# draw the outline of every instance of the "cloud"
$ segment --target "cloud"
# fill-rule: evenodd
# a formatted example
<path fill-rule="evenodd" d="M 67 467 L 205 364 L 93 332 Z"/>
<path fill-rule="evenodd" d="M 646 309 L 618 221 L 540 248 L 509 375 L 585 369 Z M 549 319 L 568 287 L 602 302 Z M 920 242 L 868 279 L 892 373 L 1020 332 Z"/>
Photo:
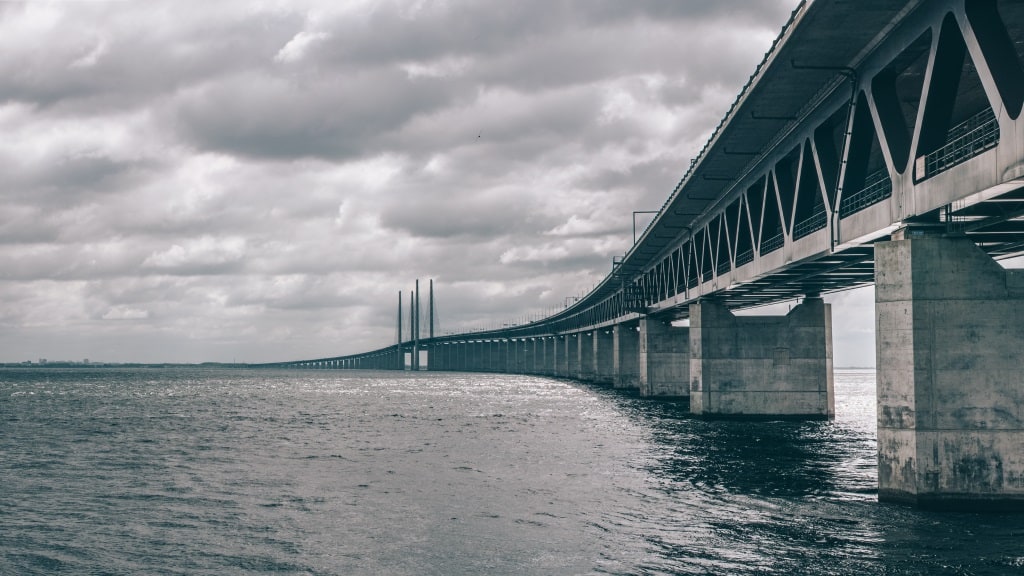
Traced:
<path fill-rule="evenodd" d="M 102 320 L 140 320 L 147 319 L 149 315 L 148 311 L 120 306 L 115 306 L 102 315 Z"/>
<path fill-rule="evenodd" d="M 0 360 L 51 357 L 157 361 L 278 360 L 356 352 L 391 343 L 397 292 L 410 290 L 414 278 L 434 278 L 444 327 L 454 330 L 518 321 L 552 312 L 601 281 L 615 256 L 629 249 L 632 211 L 659 208 L 773 40 L 797 2 L 531 1 L 501 3 L 404 1 L 152 2 L 0 2 L 0 169 L 5 175 L 0 204 Z"/>
<path fill-rule="evenodd" d="M 203 237 L 180 244 L 175 244 L 164 250 L 151 253 L 142 263 L 142 268 L 160 269 L 165 272 L 194 275 L 203 273 L 224 272 L 228 270 L 234 270 L 246 255 L 246 239 L 237 237 L 219 238 L 208 236 Z"/>

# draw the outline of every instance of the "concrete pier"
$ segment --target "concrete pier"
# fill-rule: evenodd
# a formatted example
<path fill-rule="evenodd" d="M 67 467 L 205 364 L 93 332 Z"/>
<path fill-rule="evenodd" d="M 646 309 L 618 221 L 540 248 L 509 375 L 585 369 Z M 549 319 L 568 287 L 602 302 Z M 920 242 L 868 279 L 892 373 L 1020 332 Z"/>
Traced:
<path fill-rule="evenodd" d="M 609 329 L 596 329 L 593 333 L 593 381 L 598 384 L 612 385 L 614 381 L 614 344 L 612 331 Z"/>
<path fill-rule="evenodd" d="M 553 350 L 554 350 L 555 369 L 554 376 L 559 377 L 569 377 L 569 364 L 567 352 L 567 341 L 571 339 L 566 335 L 562 334 L 555 337 Z"/>
<path fill-rule="evenodd" d="M 579 378 L 580 370 L 580 357 L 579 342 L 580 334 L 574 333 L 565 335 L 566 371 L 565 376 L 569 378 Z"/>
<path fill-rule="evenodd" d="M 613 327 L 613 387 L 619 389 L 639 389 L 639 334 L 635 324 L 618 324 Z"/>
<path fill-rule="evenodd" d="M 689 396 L 690 365 L 689 342 L 689 329 L 684 327 L 673 327 L 669 322 L 651 318 L 641 318 L 639 326 L 639 343 L 638 378 L 640 395 L 645 397 L 682 398 Z"/>
<path fill-rule="evenodd" d="M 576 378 L 585 382 L 593 382 L 595 374 L 595 360 L 594 337 L 594 332 L 582 332 L 577 335 L 578 354 L 580 358 L 578 372 Z"/>
<path fill-rule="evenodd" d="M 737 317 L 722 305 L 712 300 L 701 300 L 690 306 L 690 345 L 691 413 L 705 416 L 833 418 L 835 413 L 830 306 L 819 297 L 809 297 L 783 317 L 757 316 Z"/>
<path fill-rule="evenodd" d="M 539 374 L 549 376 L 553 376 L 555 372 L 554 355 L 554 345 L 555 339 L 552 337 L 542 337 L 537 340 L 538 346 L 542 347 L 542 361 L 539 368 Z"/>
<path fill-rule="evenodd" d="M 897 232 L 892 241 L 875 244 L 876 296 L 879 499 L 933 507 L 1000 508 L 1024 508 L 1024 275 L 1024 271 L 1005 270 L 966 238 L 907 237 Z"/>

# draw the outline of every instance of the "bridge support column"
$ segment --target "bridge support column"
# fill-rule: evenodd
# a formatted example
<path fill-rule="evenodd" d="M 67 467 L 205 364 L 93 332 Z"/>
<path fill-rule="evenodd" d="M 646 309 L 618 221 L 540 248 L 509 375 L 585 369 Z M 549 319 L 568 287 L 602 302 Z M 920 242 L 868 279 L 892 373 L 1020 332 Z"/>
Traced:
<path fill-rule="evenodd" d="M 563 334 L 559 342 L 558 347 L 559 364 L 558 365 L 558 376 L 564 378 L 568 378 L 571 376 L 570 371 L 572 364 L 569 358 L 569 345 L 573 340 L 570 334 Z"/>
<path fill-rule="evenodd" d="M 834 388 L 832 359 L 831 308 L 819 296 L 809 297 L 783 317 L 759 316 L 737 317 L 721 304 L 710 300 L 702 300 L 690 306 L 690 386 L 691 414 L 710 416 L 749 417 L 779 416 L 828 419 L 834 417 Z"/>
<path fill-rule="evenodd" d="M 555 352 L 557 339 L 555 336 L 543 337 L 542 343 L 544 356 L 543 363 L 543 367 L 540 373 L 547 376 L 556 376 L 555 361 Z"/>
<path fill-rule="evenodd" d="M 467 370 L 475 372 L 479 372 L 483 371 L 483 342 L 477 341 L 467 342 L 466 358 Z"/>
<path fill-rule="evenodd" d="M 577 378 L 582 381 L 589 382 L 593 381 L 595 373 L 594 366 L 595 355 L 594 345 L 595 331 L 589 332 L 579 332 L 577 340 L 579 363 Z"/>
<path fill-rule="evenodd" d="M 690 337 L 688 328 L 674 327 L 668 322 L 646 317 L 640 320 L 639 343 L 639 385 L 640 395 L 644 397 L 689 397 L 689 367 L 690 363 L 689 346 Z"/>
<path fill-rule="evenodd" d="M 565 335 L 566 369 L 566 377 L 578 380 L 580 371 L 580 357 L 579 340 L 581 336 L 578 332 Z"/>
<path fill-rule="evenodd" d="M 534 351 L 533 356 L 533 374 L 540 375 L 546 374 L 547 366 L 547 339 L 540 337 L 536 337 L 529 342 Z"/>
<path fill-rule="evenodd" d="M 502 366 L 506 355 L 506 350 L 501 340 L 489 340 L 487 345 L 488 347 L 488 361 L 487 372 L 502 372 L 503 370 Z"/>
<path fill-rule="evenodd" d="M 473 343 L 466 341 L 459 342 L 459 354 L 458 359 L 460 371 L 472 371 L 472 359 Z"/>
<path fill-rule="evenodd" d="M 527 341 L 531 351 L 530 356 L 530 362 L 528 366 L 531 374 L 542 374 L 544 370 L 544 359 L 545 351 L 544 344 L 545 342 L 543 338 L 531 338 Z"/>
<path fill-rule="evenodd" d="M 637 389 L 639 385 L 639 334 L 634 324 L 618 324 L 613 327 L 612 333 L 613 337 L 613 387 L 617 389 Z"/>
<path fill-rule="evenodd" d="M 528 351 L 527 349 L 528 341 L 524 339 L 518 338 L 516 339 L 509 339 L 509 345 L 511 361 L 509 372 L 517 374 L 523 374 L 527 373 L 528 357 Z"/>
<path fill-rule="evenodd" d="M 600 384 L 612 384 L 614 380 L 613 361 L 614 360 L 613 345 L 614 345 L 612 331 L 608 329 L 598 329 L 594 331 L 593 346 L 594 382 Z"/>
<path fill-rule="evenodd" d="M 899 231 L 892 241 L 875 244 L 876 299 L 879 499 L 935 507 L 961 507 L 1024 508 L 1024 375 L 1024 271 L 1005 270 L 969 240 L 962 238 L 920 237 L 905 240 Z"/>
<path fill-rule="evenodd" d="M 504 351 L 500 341 L 494 340 L 488 340 L 486 345 L 487 347 L 487 372 L 501 372 L 500 364 L 504 355 Z"/>
<path fill-rule="evenodd" d="M 526 359 L 526 355 L 525 344 L 523 340 L 510 338 L 507 340 L 508 360 L 507 373 L 520 374 L 525 373 Z"/>
<path fill-rule="evenodd" d="M 437 344 L 435 346 L 437 365 L 435 369 L 439 371 L 446 371 L 451 370 L 450 366 L 451 362 L 450 356 L 451 348 L 450 343 L 445 342 Z"/>

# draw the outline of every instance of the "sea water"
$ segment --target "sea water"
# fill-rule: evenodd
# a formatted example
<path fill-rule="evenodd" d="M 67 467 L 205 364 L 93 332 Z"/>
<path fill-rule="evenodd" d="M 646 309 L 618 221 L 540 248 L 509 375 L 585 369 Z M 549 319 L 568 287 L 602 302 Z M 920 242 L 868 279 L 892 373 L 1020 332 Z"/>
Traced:
<path fill-rule="evenodd" d="M 242 370 L 207 368 L 17 368 L 0 370 L 0 574 L 385 574 L 390 575 L 567 574 L 1024 574 L 1024 515 L 927 512 L 877 501 L 874 372 L 842 369 L 836 373 L 837 418 L 828 422 L 702 420 L 688 415 L 686 403 L 652 401 L 605 388 L 541 377 L 466 373 Z"/>

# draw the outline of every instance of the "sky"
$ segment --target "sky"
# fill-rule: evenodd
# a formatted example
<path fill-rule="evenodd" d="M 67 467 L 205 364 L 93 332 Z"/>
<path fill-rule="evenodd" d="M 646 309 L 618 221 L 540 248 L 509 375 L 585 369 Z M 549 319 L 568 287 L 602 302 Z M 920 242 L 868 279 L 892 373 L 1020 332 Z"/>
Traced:
<path fill-rule="evenodd" d="M 189 0 L 0 1 L 0 216 L 0 362 L 46 359 L 121 362 L 266 362 L 360 353 L 395 343 L 397 295 L 434 280 L 439 333 L 488 328 L 543 317 L 596 286 L 633 242 L 633 212 L 660 208 L 796 7 L 798 0 L 519 0 L 512 2 L 457 0 L 222 0 L 200 3 Z M 874 365 L 873 293 L 864 289 L 831 296 L 836 365 Z"/>

